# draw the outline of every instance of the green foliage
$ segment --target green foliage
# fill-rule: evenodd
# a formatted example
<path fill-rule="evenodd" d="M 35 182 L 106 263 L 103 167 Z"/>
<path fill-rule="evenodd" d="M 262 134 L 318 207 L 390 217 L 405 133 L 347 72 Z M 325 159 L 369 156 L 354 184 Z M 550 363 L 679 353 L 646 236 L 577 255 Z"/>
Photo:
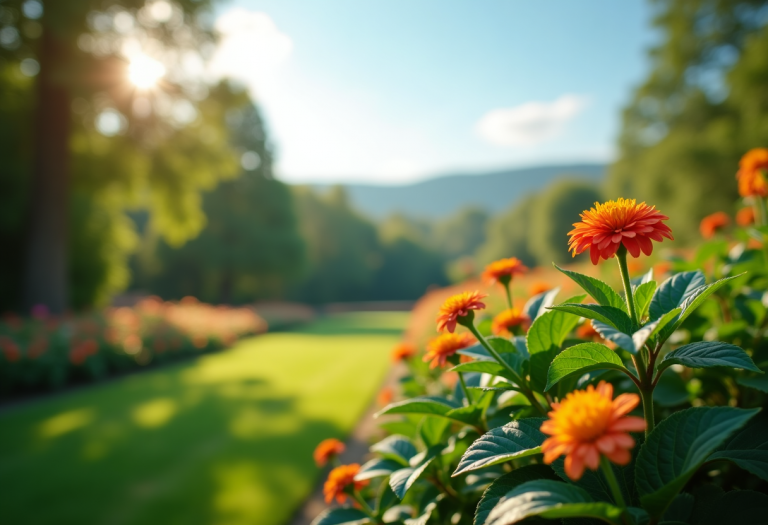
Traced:
<path fill-rule="evenodd" d="M 540 446 L 547 437 L 538 430 L 544 420 L 540 418 L 527 418 L 509 423 L 505 426 L 493 429 L 473 442 L 462 457 L 457 468 L 451 476 L 457 476 L 472 471 L 502 463 L 515 459 L 541 453 Z"/>
<path fill-rule="evenodd" d="M 595 343 L 583 343 L 568 348 L 556 356 L 549 367 L 545 391 L 549 390 L 561 380 L 573 374 L 583 374 L 592 371 L 609 369 L 621 371 L 625 373 L 630 374 L 617 354 L 604 345 Z"/>

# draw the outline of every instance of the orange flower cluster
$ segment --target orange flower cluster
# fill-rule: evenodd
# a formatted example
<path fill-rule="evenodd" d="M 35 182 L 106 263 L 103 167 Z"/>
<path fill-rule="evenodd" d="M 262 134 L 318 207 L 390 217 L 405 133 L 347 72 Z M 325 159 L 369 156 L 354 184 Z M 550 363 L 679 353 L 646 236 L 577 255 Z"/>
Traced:
<path fill-rule="evenodd" d="M 738 183 L 738 188 L 739 194 L 743 197 L 764 197 L 768 196 L 768 184 L 766 181 L 766 171 L 768 171 L 768 149 L 764 148 L 756 148 L 749 151 L 741 158 L 736 176 Z"/>
<path fill-rule="evenodd" d="M 472 310 L 478 310 L 483 309 L 487 306 L 480 301 L 488 294 L 483 294 L 478 291 L 466 292 L 449 297 L 440 308 L 437 320 L 437 332 L 446 329 L 450 332 L 454 332 L 458 321 L 458 317 L 467 315 Z"/>
<path fill-rule="evenodd" d="M 530 322 L 530 318 L 526 315 L 516 308 L 512 308 L 503 311 L 492 319 L 492 330 L 493 334 L 501 336 L 512 336 L 512 329 L 519 326 L 525 330 Z"/>
<path fill-rule="evenodd" d="M 539 281 L 540 282 L 535 282 L 530 286 L 529 291 L 529 296 L 535 296 L 553 289 L 553 286 L 547 282 Z"/>
<path fill-rule="evenodd" d="M 318 467 L 323 467 L 331 460 L 345 451 L 345 444 L 334 438 L 329 438 L 320 442 L 315 449 L 313 455 L 315 462 Z"/>
<path fill-rule="evenodd" d="M 700 231 L 703 238 L 710 239 L 714 236 L 716 232 L 730 224 L 730 218 L 725 212 L 719 211 L 721 212 L 716 212 L 703 218 L 700 223 Z"/>
<path fill-rule="evenodd" d="M 550 464 L 562 455 L 566 455 L 565 464 L 565 472 L 573 481 L 581 478 L 586 466 L 594 471 L 598 469 L 601 455 L 605 456 L 611 461 L 619 465 L 627 465 L 631 460 L 630 450 L 634 447 L 635 442 L 628 432 L 640 432 L 646 429 L 646 421 L 639 417 L 625 416 L 639 404 L 640 398 L 635 394 L 622 394 L 613 400 L 613 386 L 602 380 L 595 389 L 591 384 L 587 389 L 570 393 L 559 403 L 552 403 L 553 410 L 548 414 L 550 418 L 541 425 L 541 432 L 551 436 L 541 445 L 545 463 Z"/>
<path fill-rule="evenodd" d="M 413 357 L 416 353 L 416 349 L 414 345 L 409 343 L 401 343 L 394 347 L 391 353 L 391 357 L 393 362 L 397 362 L 404 361 Z"/>
<path fill-rule="evenodd" d="M 652 240 L 660 242 L 664 237 L 673 240 L 670 228 L 662 222 L 669 219 L 654 208 L 644 203 L 637 204 L 635 200 L 619 198 L 616 202 L 612 200 L 605 203 L 595 203 L 594 207 L 581 214 L 582 222 L 574 223 L 574 228 L 570 233 L 569 249 L 574 256 L 589 249 L 591 262 L 596 265 L 601 258 L 607 260 L 615 255 L 620 246 L 624 246 L 633 257 L 638 257 L 641 251 L 646 255 L 650 255 L 653 249 Z"/>
<path fill-rule="evenodd" d="M 740 209 L 739 209 L 736 215 L 736 222 L 739 226 L 746 227 L 754 224 L 755 220 L 755 215 L 754 208 L 750 207 L 745 207 Z"/>
<path fill-rule="evenodd" d="M 512 257 L 495 261 L 487 265 L 483 274 L 483 278 L 492 284 L 496 282 L 500 282 L 504 284 L 515 275 L 522 275 L 529 270 L 518 258 Z"/>
<path fill-rule="evenodd" d="M 456 334 L 454 333 L 445 333 L 435 338 L 427 344 L 427 352 L 423 358 L 425 362 L 431 361 L 430 366 L 431 369 L 445 366 L 447 359 L 455 354 L 458 350 L 466 348 L 475 344 L 476 340 L 471 334 L 467 333 Z"/>
<path fill-rule="evenodd" d="M 346 491 L 351 486 L 358 490 L 368 485 L 369 480 L 355 482 L 354 477 L 360 472 L 360 464 L 356 464 L 342 465 L 331 470 L 325 483 L 323 490 L 326 503 L 330 503 L 335 499 L 338 503 L 343 504 L 347 499 L 348 495 Z"/>

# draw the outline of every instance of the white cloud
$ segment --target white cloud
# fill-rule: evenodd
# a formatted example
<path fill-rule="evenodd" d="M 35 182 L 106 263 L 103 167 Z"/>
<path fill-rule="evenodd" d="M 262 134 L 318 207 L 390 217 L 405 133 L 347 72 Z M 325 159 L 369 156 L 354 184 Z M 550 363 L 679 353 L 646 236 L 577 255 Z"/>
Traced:
<path fill-rule="evenodd" d="M 567 122 L 573 118 L 586 106 L 587 100 L 583 97 L 571 94 L 565 94 L 550 102 L 531 101 L 511 108 L 500 108 L 491 110 L 482 117 L 476 125 L 475 129 L 477 133 L 491 143 L 503 146 L 532 146 L 553 139 L 562 133 Z"/>
<path fill-rule="evenodd" d="M 241 8 L 235 8 L 226 12 L 216 20 L 215 28 L 221 37 L 211 64 L 211 71 L 215 76 L 236 78 L 244 82 L 256 94 L 271 90 L 274 86 L 277 69 L 290 56 L 293 46 L 292 39 L 279 30 L 273 20 L 266 13 L 251 11 Z"/>

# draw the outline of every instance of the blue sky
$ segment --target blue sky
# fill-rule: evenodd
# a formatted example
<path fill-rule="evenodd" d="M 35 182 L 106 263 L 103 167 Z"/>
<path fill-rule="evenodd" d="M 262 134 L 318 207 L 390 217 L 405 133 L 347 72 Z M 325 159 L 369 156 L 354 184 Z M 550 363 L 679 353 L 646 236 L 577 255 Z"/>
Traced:
<path fill-rule="evenodd" d="M 539 0 L 535 1 L 381 0 L 231 0 L 219 7 L 217 26 L 224 36 L 218 64 L 221 73 L 238 76 L 246 82 L 263 109 L 276 150 L 278 176 L 289 182 L 350 182 L 403 183 L 453 171 L 477 171 L 514 166 L 612 159 L 622 107 L 647 71 L 646 49 L 654 40 L 647 0 Z"/>

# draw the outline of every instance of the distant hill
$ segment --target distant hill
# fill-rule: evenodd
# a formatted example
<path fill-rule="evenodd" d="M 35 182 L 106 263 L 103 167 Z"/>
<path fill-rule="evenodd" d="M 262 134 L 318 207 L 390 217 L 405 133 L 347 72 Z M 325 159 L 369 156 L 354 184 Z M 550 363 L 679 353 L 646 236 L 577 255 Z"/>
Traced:
<path fill-rule="evenodd" d="M 506 170 L 474 174 L 456 174 L 440 176 L 414 184 L 398 186 L 383 186 L 360 184 L 345 185 L 352 203 L 357 209 L 374 218 L 381 218 L 397 212 L 416 217 L 437 218 L 449 215 L 464 207 L 473 205 L 494 212 L 506 209 L 513 203 L 528 194 L 540 190 L 552 181 L 562 178 L 575 178 L 600 182 L 604 179 L 606 164 L 573 164 Z M 329 186 L 315 186 L 324 190 Z"/>

